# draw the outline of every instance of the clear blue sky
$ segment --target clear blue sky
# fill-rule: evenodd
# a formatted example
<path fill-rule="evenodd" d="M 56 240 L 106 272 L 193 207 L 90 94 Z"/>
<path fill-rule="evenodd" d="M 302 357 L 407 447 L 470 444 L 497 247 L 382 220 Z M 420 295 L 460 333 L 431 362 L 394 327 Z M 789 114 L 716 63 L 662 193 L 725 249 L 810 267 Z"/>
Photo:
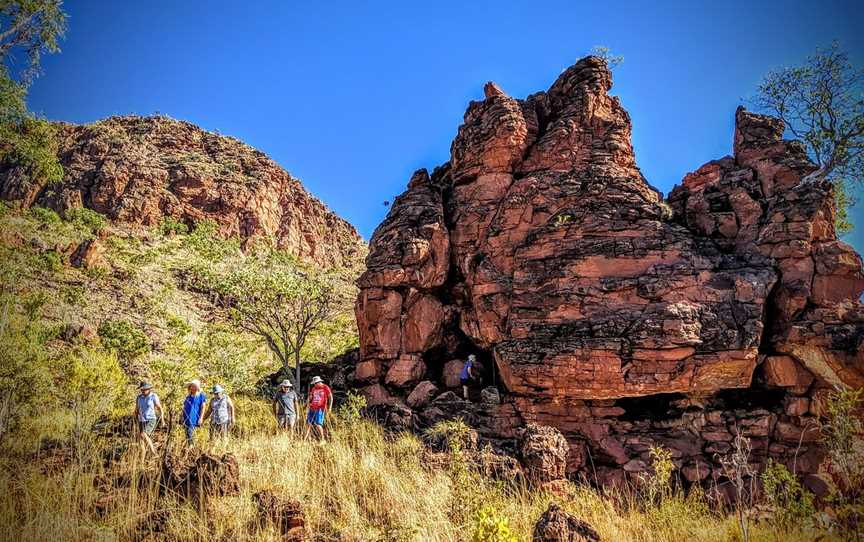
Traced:
<path fill-rule="evenodd" d="M 615 72 L 614 91 L 631 114 L 637 160 L 648 180 L 666 194 L 689 170 L 731 151 L 734 108 L 752 92 L 767 69 L 798 63 L 818 46 L 838 39 L 859 66 L 864 64 L 864 2 L 698 2 L 587 2 L 546 0 L 539 2 L 293 2 L 94 1 L 66 1 L 70 28 L 61 53 L 44 59 L 45 74 L 32 87 L 31 107 L 52 119 L 87 123 L 110 115 L 162 113 L 232 135 L 269 154 L 368 238 L 388 210 L 381 204 L 403 190 L 413 169 L 434 166 L 449 158 L 449 145 L 470 99 L 482 99 L 482 84 L 491 79 L 517 98 L 548 87 L 561 71 L 598 44 L 606 45 L 626 59 Z M 864 208 L 854 210 L 858 231 L 845 239 L 864 249 Z"/>

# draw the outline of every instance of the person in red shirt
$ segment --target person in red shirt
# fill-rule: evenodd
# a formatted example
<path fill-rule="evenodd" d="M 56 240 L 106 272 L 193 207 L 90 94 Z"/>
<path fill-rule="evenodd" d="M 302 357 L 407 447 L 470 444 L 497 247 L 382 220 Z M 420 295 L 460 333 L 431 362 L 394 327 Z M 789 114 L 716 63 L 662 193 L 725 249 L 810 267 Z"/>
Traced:
<path fill-rule="evenodd" d="M 313 426 L 319 439 L 324 439 L 324 425 L 326 412 L 332 409 L 333 398 L 331 389 L 324 383 L 320 377 L 316 376 L 310 381 L 311 389 L 310 387 L 307 403 L 308 408 L 307 417 L 306 439 L 308 437 Z"/>

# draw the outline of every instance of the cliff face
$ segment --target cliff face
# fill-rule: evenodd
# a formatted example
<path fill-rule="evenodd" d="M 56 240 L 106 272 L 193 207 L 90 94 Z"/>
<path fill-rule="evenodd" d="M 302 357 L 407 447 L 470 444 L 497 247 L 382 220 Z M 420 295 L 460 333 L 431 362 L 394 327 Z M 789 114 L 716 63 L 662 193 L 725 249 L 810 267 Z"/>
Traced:
<path fill-rule="evenodd" d="M 165 216 L 191 224 L 202 219 L 211 219 L 219 223 L 222 233 L 247 239 L 257 236 L 273 236 L 281 247 L 305 259 L 323 265 L 342 265 L 361 254 L 363 243 L 353 227 L 308 193 L 299 182 L 262 153 L 234 139 L 205 131 L 192 124 L 163 117 L 111 117 L 88 126 L 57 124 L 61 160 L 65 173 L 63 182 L 56 186 L 43 186 L 15 168 L 0 168 L 0 198 L 22 202 L 26 206 L 36 204 L 60 210 L 83 205 L 118 221 L 134 224 L 157 225 Z"/>
<path fill-rule="evenodd" d="M 485 366 L 485 383 L 497 382 L 505 400 L 454 404 L 454 397 L 409 402 L 412 424 L 425 425 L 447 415 L 464 415 L 479 422 L 487 437 L 509 437 L 516 426 L 532 421 L 557 426 L 571 441 L 570 474 L 585 469 L 588 452 L 604 481 L 643 470 L 652 443 L 669 447 L 689 481 L 722 476 L 715 456 L 729 450 L 736 430 L 752 438 L 758 461 L 769 455 L 790 461 L 800 441 L 798 472 L 814 472 L 820 458 L 811 422 L 829 385 L 864 385 L 864 307 L 857 300 L 864 289 L 861 258 L 834 234 L 831 186 L 820 182 L 801 182 L 815 168 L 799 143 L 782 140 L 783 125 L 778 120 L 740 110 L 736 113 L 734 155 L 705 165 L 686 177 L 666 202 L 641 176 L 630 143 L 630 120 L 617 98 L 608 95 L 612 79 L 604 60 L 589 56 L 562 73 L 550 89 L 521 100 L 508 97 L 491 82 L 485 88 L 486 100 L 471 103 L 451 148 L 451 159 L 429 176 L 424 169 L 415 174 L 373 237 L 356 307 L 362 355 L 353 378 L 364 386 L 370 402 L 402 406 L 402 398 L 421 381 L 430 380 L 440 389 L 457 385 L 461 357 L 475 351 Z M 422 382 L 422 395 L 432 397 L 429 382 Z"/>

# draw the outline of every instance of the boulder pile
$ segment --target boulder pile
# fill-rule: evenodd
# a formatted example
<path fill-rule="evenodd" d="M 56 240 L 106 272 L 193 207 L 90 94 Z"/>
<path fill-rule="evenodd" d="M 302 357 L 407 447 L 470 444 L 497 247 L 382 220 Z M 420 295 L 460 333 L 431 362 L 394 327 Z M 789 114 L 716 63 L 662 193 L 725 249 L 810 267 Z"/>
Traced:
<path fill-rule="evenodd" d="M 564 435 L 569 449 L 566 472 L 613 484 L 647 469 L 651 446 L 665 446 L 689 484 L 724 478 L 719 458 L 728 453 L 738 431 L 751 440 L 755 463 L 774 457 L 805 475 L 816 471 L 822 457 L 814 424 L 833 385 L 864 386 L 864 307 L 859 300 L 864 287 L 861 257 L 835 235 L 832 185 L 819 179 L 801 143 L 784 140 L 782 121 L 738 108 L 731 155 L 709 163 L 688 174 L 665 201 L 638 170 L 630 139 L 631 120 L 617 98 L 610 96 L 611 74 L 603 58 L 587 57 L 563 72 L 549 89 L 519 101 L 489 82 L 483 101 L 471 102 L 451 147 L 451 160 L 433 171 L 417 170 L 373 236 L 356 306 L 361 352 L 352 378 L 371 404 L 398 408 L 402 424 L 419 428 L 460 416 L 485 438 L 511 440 L 530 422 L 555 427 Z M 469 401 L 461 398 L 459 374 L 467 354 L 476 353 L 484 386 L 494 386 L 498 395 L 474 389 Z"/>

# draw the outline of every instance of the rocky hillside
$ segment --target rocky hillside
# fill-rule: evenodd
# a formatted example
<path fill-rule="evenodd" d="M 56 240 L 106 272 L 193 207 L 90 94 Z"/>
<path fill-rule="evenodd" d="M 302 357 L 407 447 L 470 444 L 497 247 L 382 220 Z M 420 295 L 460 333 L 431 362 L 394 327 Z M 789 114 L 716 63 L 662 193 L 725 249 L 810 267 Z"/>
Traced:
<path fill-rule="evenodd" d="M 666 202 L 641 174 L 632 151 L 630 118 L 617 98 L 610 96 L 611 74 L 604 60 L 589 56 L 563 72 L 549 89 L 518 101 L 490 82 L 483 101 L 471 102 L 451 148 L 451 160 L 431 173 L 417 171 L 373 236 L 356 306 L 362 356 L 354 375 L 370 402 L 395 410 L 401 423 L 424 426 L 446 417 L 464 417 L 489 438 L 507 440 L 526 421 L 558 427 L 570 442 L 568 473 L 612 483 L 646 470 L 652 445 L 668 447 L 687 482 L 725 479 L 718 457 L 730 451 L 737 432 L 751 439 L 756 462 L 773 455 L 804 473 L 815 473 L 822 457 L 814 422 L 826 391 L 834 384 L 864 385 L 864 308 L 858 300 L 864 288 L 861 258 L 835 236 L 831 185 L 801 180 L 815 169 L 800 143 L 782 140 L 782 122 L 738 109 L 733 155 L 708 164 L 687 176 Z M 485 384 L 497 383 L 501 396 L 490 389 L 466 402 L 443 390 L 457 387 L 461 360 L 471 351 L 485 364 Z"/>
<path fill-rule="evenodd" d="M 90 125 L 57 124 L 61 161 L 66 175 L 59 185 L 44 186 L 18 168 L 0 169 L 0 197 L 30 205 L 46 206 L 60 212 L 83 205 L 120 222 L 156 226 L 168 217 L 191 225 L 204 219 L 211 219 L 218 223 L 222 234 L 248 239 L 258 236 L 274 237 L 279 246 L 305 259 L 323 265 L 344 265 L 363 252 L 363 243 L 353 227 L 308 193 L 299 182 L 264 154 L 235 139 L 205 131 L 190 123 L 163 117 L 111 117 Z"/>

